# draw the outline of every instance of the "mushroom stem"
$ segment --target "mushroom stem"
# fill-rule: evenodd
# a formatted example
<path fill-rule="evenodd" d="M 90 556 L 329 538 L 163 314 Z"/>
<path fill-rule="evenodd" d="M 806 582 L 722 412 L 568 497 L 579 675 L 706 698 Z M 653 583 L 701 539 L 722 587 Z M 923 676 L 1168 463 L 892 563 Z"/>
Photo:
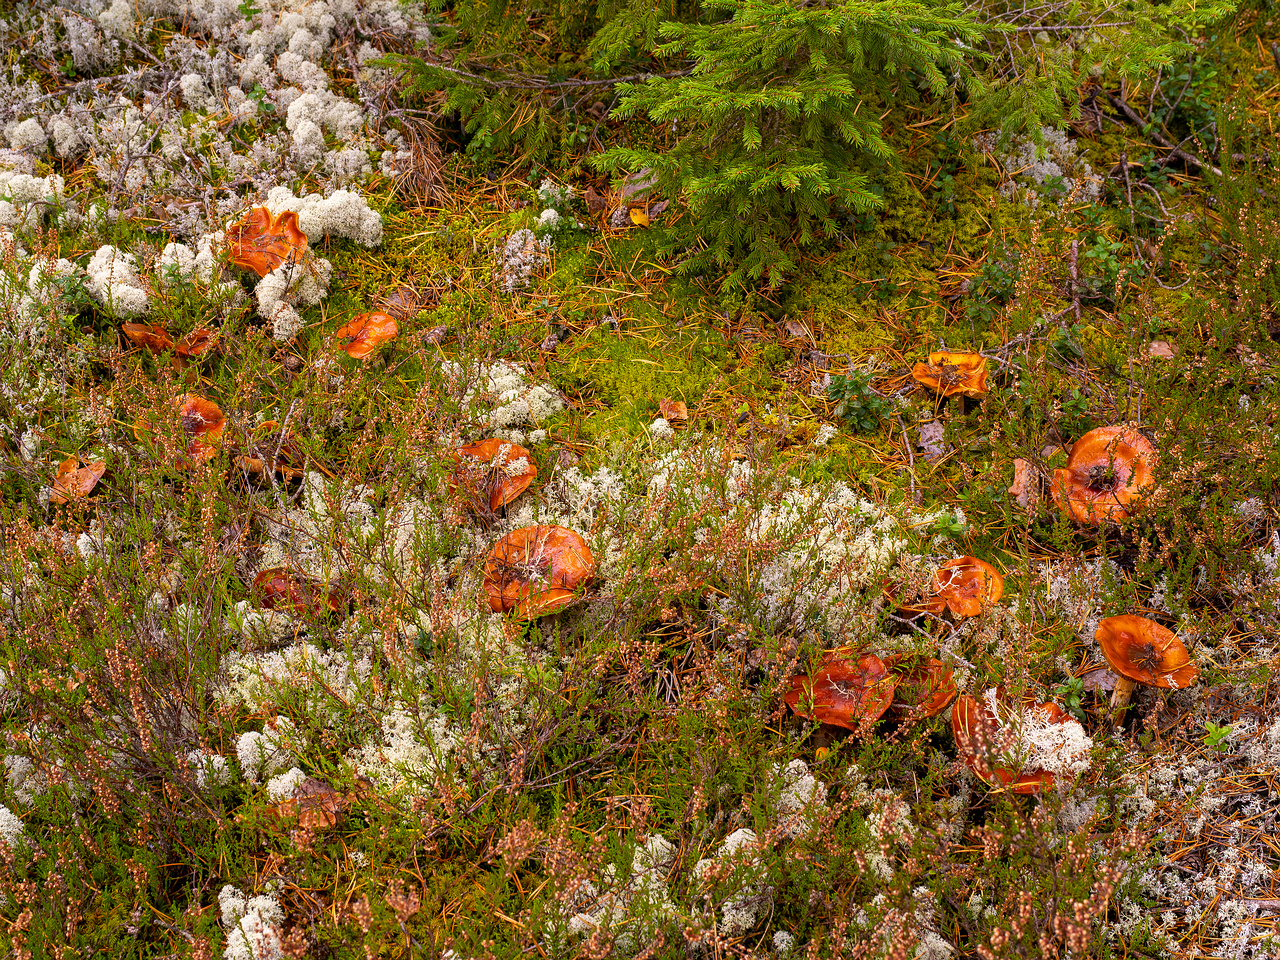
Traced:
<path fill-rule="evenodd" d="M 1137 681 L 1121 675 L 1117 676 L 1111 702 L 1112 711 L 1118 712 L 1128 705 L 1132 694 L 1137 685 Z"/>

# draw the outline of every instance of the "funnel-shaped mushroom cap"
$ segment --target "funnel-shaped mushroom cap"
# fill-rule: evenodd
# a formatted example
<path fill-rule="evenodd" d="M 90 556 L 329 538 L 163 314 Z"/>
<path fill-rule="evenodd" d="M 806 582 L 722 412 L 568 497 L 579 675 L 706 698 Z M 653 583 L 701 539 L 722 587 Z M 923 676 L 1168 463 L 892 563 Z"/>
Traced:
<path fill-rule="evenodd" d="M 895 680 L 879 657 L 869 653 L 858 658 L 846 651 L 834 651 L 823 658 L 813 676 L 798 675 L 791 678 L 791 688 L 784 696 L 784 700 L 797 715 L 828 724 L 856 731 L 883 715 L 893 700 Z"/>
<path fill-rule="evenodd" d="M 499 438 L 495 438 L 462 446 L 454 455 L 458 462 L 451 479 L 454 486 L 465 493 L 477 507 L 487 504 L 490 511 L 495 511 L 511 502 L 527 489 L 536 476 L 537 470 L 527 449 Z"/>
<path fill-rule="evenodd" d="M 77 457 L 70 457 L 63 461 L 58 468 L 49 498 L 51 503 L 60 504 L 79 497 L 88 496 L 106 472 L 106 463 L 98 461 L 83 461 Z"/>
<path fill-rule="evenodd" d="M 961 395 L 977 397 L 987 393 L 986 375 L 986 358 L 980 354 L 941 351 L 929 353 L 927 363 L 914 364 L 912 375 L 916 381 L 934 390 L 943 396 Z"/>
<path fill-rule="evenodd" d="M 991 565 L 974 557 L 964 556 L 947 562 L 935 572 L 933 583 L 933 595 L 910 607 L 908 611 L 923 611 L 939 616 L 947 609 L 956 617 L 968 617 L 980 615 L 986 607 L 998 601 L 1003 596 L 1003 578 Z"/>
<path fill-rule="evenodd" d="M 594 579 L 595 565 L 590 550 L 581 536 L 565 527 L 553 525 L 540 525 L 514 530 L 496 543 L 486 558 L 484 573 L 484 588 L 491 610 L 501 613 L 511 612 L 518 620 L 529 620 L 567 607 L 581 598 L 581 588 Z"/>
<path fill-rule="evenodd" d="M 1110 617 L 1101 620 L 1094 636 L 1112 668 L 1124 677 L 1155 687 L 1177 689 L 1188 687 L 1198 676 L 1198 668 L 1189 662 L 1189 655 L 1184 645 L 1173 632 L 1149 619 L 1130 614 Z"/>
<path fill-rule="evenodd" d="M 897 678 L 891 708 L 895 715 L 906 721 L 914 722 L 930 718 L 942 712 L 957 695 L 958 690 L 953 678 L 952 670 L 935 658 L 887 657 L 886 665 L 892 675 Z"/>
<path fill-rule="evenodd" d="M 384 312 L 374 311 L 357 316 L 334 333 L 337 337 L 346 341 L 341 348 L 354 359 L 363 360 L 369 357 L 383 344 L 394 338 L 398 333 L 398 325 L 394 317 Z"/>
<path fill-rule="evenodd" d="M 254 207 L 226 231 L 226 238 L 232 261 L 236 266 L 254 271 L 261 278 L 286 262 L 301 263 L 307 248 L 307 238 L 299 226 L 296 212 L 285 211 L 273 217 L 267 207 Z"/>
<path fill-rule="evenodd" d="M 203 460 L 210 459 L 216 451 L 216 445 L 222 434 L 225 426 L 225 417 L 220 408 L 211 401 L 193 394 L 186 394 L 181 400 L 179 406 L 179 414 L 184 431 L 192 439 L 187 452 Z"/>
<path fill-rule="evenodd" d="M 1077 521 L 1096 524 L 1109 520 L 1117 521 L 1129 517 L 1138 505 L 1136 501 L 1154 484 L 1154 468 L 1157 458 L 1154 448 L 1148 439 L 1135 429 L 1124 426 L 1108 426 L 1086 432 L 1072 447 L 1066 468 L 1054 470 L 1051 491 L 1054 502 Z"/>
<path fill-rule="evenodd" d="M 1002 722 L 989 707 L 968 695 L 960 695 L 952 707 L 952 727 L 959 757 L 978 777 L 989 784 L 1002 786 L 1017 794 L 1036 794 L 1055 783 L 1055 774 L 1051 771 L 1019 762 L 1019 757 L 1028 755 L 1027 745 L 1012 724 Z M 1055 703 L 1029 704 L 1022 711 L 1022 722 L 1043 730 L 1071 721 L 1069 715 Z"/>

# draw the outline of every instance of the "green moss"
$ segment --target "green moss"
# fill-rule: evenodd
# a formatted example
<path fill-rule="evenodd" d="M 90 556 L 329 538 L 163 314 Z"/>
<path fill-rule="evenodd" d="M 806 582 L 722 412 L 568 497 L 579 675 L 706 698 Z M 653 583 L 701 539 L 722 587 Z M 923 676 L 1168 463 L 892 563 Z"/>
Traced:
<path fill-rule="evenodd" d="M 671 333 L 656 329 L 643 336 L 600 326 L 560 347 L 556 358 L 548 364 L 548 373 L 555 384 L 592 412 L 582 421 L 582 433 L 590 440 L 634 434 L 658 415 L 658 401 L 663 398 L 683 401 L 692 408 L 718 380 L 733 370 L 735 358 L 716 332 L 705 330 Z"/>

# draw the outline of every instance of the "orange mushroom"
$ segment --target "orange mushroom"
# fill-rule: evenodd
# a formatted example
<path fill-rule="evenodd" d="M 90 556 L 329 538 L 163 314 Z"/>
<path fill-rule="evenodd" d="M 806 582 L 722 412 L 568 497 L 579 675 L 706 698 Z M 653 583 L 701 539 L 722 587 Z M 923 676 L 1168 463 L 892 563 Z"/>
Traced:
<path fill-rule="evenodd" d="M 283 567 L 261 570 L 254 579 L 253 588 L 261 606 L 270 610 L 285 609 L 298 613 L 317 617 L 340 612 L 347 602 L 344 593 L 330 584 L 323 584 L 313 579 L 296 574 Z"/>
<path fill-rule="evenodd" d="M 346 341 L 341 348 L 351 357 L 358 360 L 364 360 L 373 354 L 378 347 L 394 338 L 398 333 L 398 326 L 395 318 L 385 312 L 375 311 L 359 315 L 336 331 L 335 336 Z"/>
<path fill-rule="evenodd" d="M 888 709 L 894 698 L 895 679 L 881 659 L 873 654 L 857 656 L 846 650 L 836 650 L 824 656 L 813 676 L 798 675 L 791 677 L 791 689 L 782 697 L 788 706 L 799 716 L 851 730 L 858 731 L 883 715 Z"/>
<path fill-rule="evenodd" d="M 496 438 L 465 445 L 453 453 L 458 465 L 451 476 L 451 483 L 466 494 L 474 507 L 486 506 L 492 513 L 510 503 L 526 490 L 538 473 L 527 448 Z"/>
<path fill-rule="evenodd" d="M 214 332 L 206 328 L 198 328 L 190 333 L 175 345 L 175 353 L 184 359 L 197 358 L 206 353 L 213 344 Z"/>
<path fill-rule="evenodd" d="M 659 402 L 660 415 L 674 428 L 681 429 L 688 421 L 688 412 L 687 405 L 682 401 L 675 401 L 668 398 L 661 398 Z"/>
<path fill-rule="evenodd" d="M 137 345 L 148 349 L 155 353 L 160 353 L 173 349 L 174 344 L 171 338 L 163 328 L 157 325 L 138 323 L 124 323 L 121 330 L 129 340 Z"/>
<path fill-rule="evenodd" d="M 941 351 L 929 353 L 927 363 L 916 363 L 911 374 L 916 381 L 944 396 L 962 395 L 970 397 L 978 397 L 988 392 L 986 381 L 986 358 L 979 353 L 961 353 Z"/>
<path fill-rule="evenodd" d="M 1003 577 L 989 564 L 971 556 L 963 556 L 947 562 L 935 572 L 933 580 L 933 595 L 904 608 L 905 612 L 913 614 L 924 612 L 940 617 L 947 609 L 956 617 L 970 617 L 980 615 L 986 607 L 998 601 L 1003 596 Z"/>
<path fill-rule="evenodd" d="M 225 416 L 219 407 L 211 401 L 193 394 L 186 394 L 171 402 L 176 406 L 177 418 L 188 441 L 186 453 L 200 463 L 209 460 L 216 454 L 217 446 L 225 427 Z M 144 416 L 135 423 L 135 435 L 140 439 L 154 436 L 155 428 L 149 418 Z"/>
<path fill-rule="evenodd" d="M 1024 706 L 1020 717 L 1012 712 L 1004 722 L 986 705 L 969 695 L 960 695 L 952 707 L 952 728 L 959 757 L 979 778 L 991 785 L 1004 787 L 1017 794 L 1036 794 L 1055 783 L 1056 773 L 1040 768 L 1027 769 L 1021 756 L 1027 752 L 1019 728 L 1019 724 L 1033 724 L 1046 727 L 1070 722 L 1070 716 L 1055 703 L 1031 703 Z"/>
<path fill-rule="evenodd" d="M 1107 617 L 1101 621 L 1094 635 L 1106 658 L 1117 675 L 1111 706 L 1115 711 L 1127 705 L 1138 683 L 1164 689 L 1179 689 L 1189 686 L 1198 676 L 1198 667 L 1191 663 L 1185 645 L 1173 632 L 1149 619 L 1131 614 Z"/>
<path fill-rule="evenodd" d="M 98 461 L 85 461 L 73 456 L 64 460 L 58 468 L 50 495 L 50 502 L 54 504 L 63 504 L 73 499 L 88 496 L 106 472 L 106 463 Z"/>
<path fill-rule="evenodd" d="M 886 666 L 897 679 L 890 711 L 902 721 L 912 723 L 933 717 L 944 710 L 958 694 L 952 671 L 939 660 L 932 658 L 916 658 L 904 656 L 886 658 Z"/>
<path fill-rule="evenodd" d="M 582 536 L 567 528 L 555 525 L 539 525 L 514 530 L 496 543 L 486 558 L 483 584 L 490 608 L 495 612 L 513 614 L 517 620 L 529 620 L 558 611 L 581 599 L 581 589 L 595 577 L 595 562 Z"/>
<path fill-rule="evenodd" d="M 272 471 L 291 481 L 301 480 L 305 474 L 302 466 L 306 459 L 291 435 L 280 436 L 281 426 L 277 421 L 266 420 L 259 424 L 254 430 L 255 439 L 250 443 L 247 453 L 237 458 L 237 463 L 245 472 L 260 475 L 265 474 L 268 462 L 272 463 Z"/>
<path fill-rule="evenodd" d="M 1096 524 L 1128 518 L 1137 509 L 1142 494 L 1154 485 L 1153 471 L 1157 458 L 1154 448 L 1148 439 L 1133 427 L 1109 426 L 1091 430 L 1079 438 L 1072 447 L 1066 468 L 1054 470 L 1051 491 L 1054 502 L 1078 522 Z"/>
<path fill-rule="evenodd" d="M 261 278 L 285 263 L 301 263 L 307 249 L 307 237 L 299 227 L 296 213 L 288 211 L 273 216 L 267 207 L 255 207 L 250 210 L 235 224 L 227 229 L 226 238 L 232 261 L 236 266 L 254 271 Z"/>

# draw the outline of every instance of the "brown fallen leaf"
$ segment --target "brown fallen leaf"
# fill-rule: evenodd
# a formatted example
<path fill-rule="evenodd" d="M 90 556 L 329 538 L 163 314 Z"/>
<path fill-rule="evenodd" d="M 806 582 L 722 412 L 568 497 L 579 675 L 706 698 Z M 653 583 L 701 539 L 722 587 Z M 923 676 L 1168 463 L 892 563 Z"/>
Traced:
<path fill-rule="evenodd" d="M 1017 503 L 1025 509 L 1029 509 L 1041 500 L 1040 475 L 1033 465 L 1027 460 L 1023 458 L 1014 458 L 1014 479 L 1007 491 L 1013 495 Z"/>
<path fill-rule="evenodd" d="M 621 198 L 625 201 L 635 200 L 640 201 L 646 197 L 656 182 L 656 178 L 649 167 L 645 167 L 625 177 L 620 190 Z"/>
<path fill-rule="evenodd" d="M 812 343 L 814 338 L 807 324 L 802 321 L 794 319 L 787 319 L 783 324 L 783 332 L 788 337 Z"/>
<path fill-rule="evenodd" d="M 381 300 L 381 309 L 395 320 L 403 321 L 416 315 L 421 305 L 421 299 L 412 286 L 402 285 Z"/>
<path fill-rule="evenodd" d="M 609 204 L 607 198 L 599 193 L 593 187 L 588 186 L 584 193 L 584 198 L 590 215 L 597 216 L 606 210 Z"/>
<path fill-rule="evenodd" d="M 681 426 L 687 423 L 688 419 L 687 405 L 681 401 L 674 401 L 663 397 L 659 402 L 660 414 L 674 427 Z"/>
<path fill-rule="evenodd" d="M 449 330 L 448 326 L 443 324 L 434 327 L 424 332 L 421 338 L 421 342 L 425 345 L 437 345 L 443 342 L 447 337 Z"/>
<path fill-rule="evenodd" d="M 666 200 L 661 200 L 650 205 L 647 212 L 650 221 L 655 220 L 663 213 L 667 210 L 670 205 L 670 201 Z"/>
<path fill-rule="evenodd" d="M 1166 341 L 1153 341 L 1148 346 L 1148 356 L 1155 358 L 1173 358 L 1178 352 L 1177 347 Z"/>
<path fill-rule="evenodd" d="M 1114 690 L 1117 677 L 1111 670 L 1104 666 L 1087 672 L 1080 677 L 1085 691 L 1089 692 L 1110 691 Z"/>
<path fill-rule="evenodd" d="M 293 796 L 272 805 L 268 809 L 272 815 L 281 820 L 296 818 L 298 827 L 315 832 L 333 828 L 341 821 L 349 804 L 348 798 L 325 782 L 309 776 L 303 779 L 295 788 Z"/>

